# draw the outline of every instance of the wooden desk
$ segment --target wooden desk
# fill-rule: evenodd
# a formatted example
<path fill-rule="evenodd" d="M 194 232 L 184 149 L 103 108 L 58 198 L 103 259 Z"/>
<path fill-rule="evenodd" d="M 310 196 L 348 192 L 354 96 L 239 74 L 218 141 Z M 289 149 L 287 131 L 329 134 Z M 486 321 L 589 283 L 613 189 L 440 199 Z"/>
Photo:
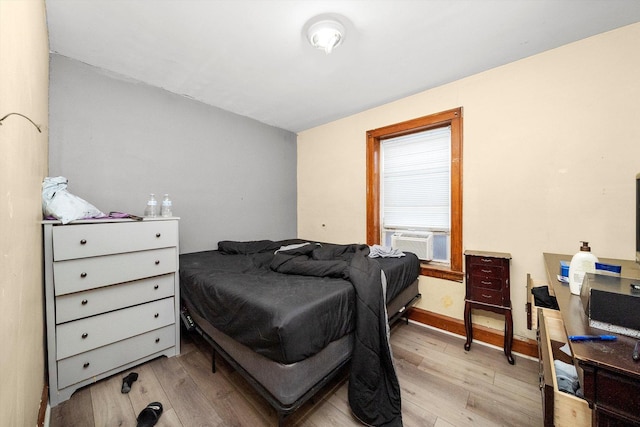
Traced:
<path fill-rule="evenodd" d="M 582 370 L 581 384 L 584 392 L 584 396 L 593 410 L 593 426 L 640 426 L 640 363 L 632 360 L 632 352 L 637 340 L 617 333 L 618 340 L 609 342 L 569 342 L 574 359 Z M 604 334 L 612 334 L 610 332 L 590 327 L 580 297 L 570 293 L 569 286 L 557 280 L 561 261 L 571 261 L 571 255 L 550 254 L 545 253 L 544 257 L 549 285 L 554 289 L 565 327 L 567 335 Z M 640 279 L 640 266 L 633 261 L 601 258 L 600 262 L 621 265 L 623 277 Z"/>

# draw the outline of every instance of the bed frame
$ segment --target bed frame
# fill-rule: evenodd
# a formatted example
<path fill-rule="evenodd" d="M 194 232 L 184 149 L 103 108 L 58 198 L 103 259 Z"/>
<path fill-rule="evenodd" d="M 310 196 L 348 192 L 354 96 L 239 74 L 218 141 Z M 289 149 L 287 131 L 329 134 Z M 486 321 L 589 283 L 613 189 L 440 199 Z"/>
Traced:
<path fill-rule="evenodd" d="M 334 341 L 318 353 L 309 358 L 290 364 L 279 363 L 259 354 L 220 331 L 196 313 L 187 301 L 182 301 L 195 322 L 195 331 L 203 337 L 212 347 L 212 372 L 216 372 L 215 360 L 217 354 L 223 357 L 278 413 L 278 426 L 283 427 L 286 418 L 312 397 L 341 371 L 350 361 L 353 344 L 353 333 Z M 401 318 L 408 322 L 407 309 L 414 305 L 421 297 L 417 279 L 397 296 L 387 304 L 387 308 L 390 325 Z"/>

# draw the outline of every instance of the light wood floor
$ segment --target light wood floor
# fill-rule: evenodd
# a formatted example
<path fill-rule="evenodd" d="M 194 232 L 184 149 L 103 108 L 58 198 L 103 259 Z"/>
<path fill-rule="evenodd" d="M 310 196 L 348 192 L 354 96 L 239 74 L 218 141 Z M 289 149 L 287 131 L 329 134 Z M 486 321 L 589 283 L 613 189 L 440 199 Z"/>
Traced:
<path fill-rule="evenodd" d="M 422 426 L 542 426 L 542 415 L 537 362 L 516 356 L 516 365 L 509 365 L 502 351 L 474 343 L 468 353 L 463 349 L 464 339 L 412 324 L 397 322 L 392 331 L 391 340 L 402 393 L 404 427 Z M 216 374 L 211 373 L 211 353 L 208 344 L 200 337 L 183 333 L 181 355 L 170 359 L 162 357 L 79 390 L 67 401 L 52 409 L 50 427 L 135 426 L 137 414 L 150 402 L 159 401 L 164 405 L 164 411 L 157 425 L 190 427 L 203 426 L 277 426 L 277 414 L 261 397 L 257 396 L 243 379 L 218 357 Z M 346 372 L 322 390 L 312 403 L 307 403 L 287 419 L 287 426 L 360 426 L 351 414 L 347 402 L 347 377 Z M 133 370 L 140 375 L 128 395 L 120 392 L 123 377 Z"/>

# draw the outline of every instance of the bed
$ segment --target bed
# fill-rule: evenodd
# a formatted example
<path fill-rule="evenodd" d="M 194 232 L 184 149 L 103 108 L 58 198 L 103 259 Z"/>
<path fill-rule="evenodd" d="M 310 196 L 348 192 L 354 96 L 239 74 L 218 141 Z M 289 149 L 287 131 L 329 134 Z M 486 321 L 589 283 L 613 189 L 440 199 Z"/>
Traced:
<path fill-rule="evenodd" d="M 420 296 L 418 289 L 419 260 L 411 252 L 400 258 L 357 258 L 367 269 L 359 292 L 353 278 L 363 271 L 354 269 L 353 253 L 368 254 L 368 247 L 360 245 L 337 245 L 292 239 L 279 241 L 219 242 L 217 250 L 206 251 L 180 255 L 180 282 L 183 305 L 194 321 L 196 330 L 211 344 L 214 351 L 213 364 L 214 372 L 216 353 L 226 360 L 277 410 L 280 426 L 285 418 L 311 397 L 346 366 L 359 346 L 358 329 L 375 320 L 363 320 L 360 315 L 368 310 L 356 309 L 369 289 L 376 289 L 374 275 L 381 275 L 382 298 L 387 310 L 389 323 L 395 322 Z M 387 319 L 385 313 L 384 328 L 386 333 Z M 377 291 L 368 293 L 375 298 Z M 366 325 L 367 332 L 373 328 Z"/>

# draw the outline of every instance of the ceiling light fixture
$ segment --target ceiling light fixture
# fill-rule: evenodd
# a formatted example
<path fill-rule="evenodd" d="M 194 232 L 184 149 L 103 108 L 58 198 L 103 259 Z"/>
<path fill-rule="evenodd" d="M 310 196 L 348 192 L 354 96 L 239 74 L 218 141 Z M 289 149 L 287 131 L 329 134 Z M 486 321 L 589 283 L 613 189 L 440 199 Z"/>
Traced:
<path fill-rule="evenodd" d="M 345 27 L 339 22 L 332 19 L 324 19 L 312 24 L 307 31 L 307 37 L 311 45 L 316 48 L 324 50 L 326 54 L 331 53 L 335 48 L 341 44 L 345 36 Z"/>

